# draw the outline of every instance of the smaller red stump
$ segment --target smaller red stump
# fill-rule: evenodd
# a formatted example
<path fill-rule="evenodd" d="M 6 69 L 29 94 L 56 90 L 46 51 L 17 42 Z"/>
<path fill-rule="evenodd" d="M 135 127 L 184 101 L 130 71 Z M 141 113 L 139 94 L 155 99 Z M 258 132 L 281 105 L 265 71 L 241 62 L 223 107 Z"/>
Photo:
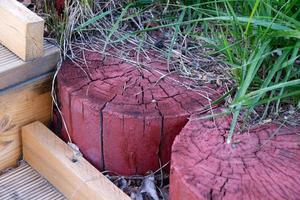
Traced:
<path fill-rule="evenodd" d="M 277 125 L 272 124 L 262 126 L 251 130 L 247 133 L 235 135 L 232 144 L 226 144 L 226 140 L 230 125 L 230 118 L 219 118 L 214 121 L 206 120 L 197 120 L 197 116 L 193 116 L 191 120 L 176 138 L 172 150 L 170 188 L 170 200 L 179 200 L 226 199 L 230 200 L 247 199 L 268 199 L 272 200 L 279 199 L 284 199 L 295 200 L 300 198 L 300 127 L 283 127 L 279 130 Z"/>

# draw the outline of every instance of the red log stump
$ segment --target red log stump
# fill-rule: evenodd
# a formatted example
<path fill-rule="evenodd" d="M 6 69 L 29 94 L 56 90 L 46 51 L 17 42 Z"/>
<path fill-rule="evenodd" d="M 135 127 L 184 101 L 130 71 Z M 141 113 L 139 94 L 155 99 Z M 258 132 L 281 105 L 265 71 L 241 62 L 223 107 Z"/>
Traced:
<path fill-rule="evenodd" d="M 170 187 L 171 200 L 181 200 L 186 199 L 190 200 L 219 199 L 235 200 L 242 199 L 251 199 L 255 200 L 262 199 L 270 200 L 281 199 L 286 199 L 293 200 L 300 199 L 300 127 L 283 127 L 280 129 L 274 124 L 261 126 L 251 130 L 247 133 L 235 135 L 232 144 L 226 144 L 226 139 L 230 125 L 230 118 L 219 118 L 214 121 L 206 120 L 198 120 L 194 117 L 184 128 L 176 139 L 172 148 Z"/>
<path fill-rule="evenodd" d="M 159 159 L 162 165 L 170 161 L 171 146 L 175 137 L 187 122 L 192 112 L 203 109 L 204 106 L 209 104 L 208 98 L 216 96 L 216 88 L 208 87 L 202 87 L 200 92 L 189 90 L 181 84 L 188 81 L 173 73 L 163 77 L 162 74 L 167 74 L 166 64 L 156 61 L 146 62 L 152 68 L 138 68 L 131 64 L 109 57 L 104 58 L 100 53 L 85 53 L 86 67 L 82 66 L 83 70 L 69 61 L 64 63 L 58 75 L 58 85 L 60 106 L 71 137 L 74 143 L 78 145 L 84 156 L 95 166 L 101 170 L 108 170 L 124 175 L 143 174 L 150 170 L 159 169 Z M 65 140 L 67 140 L 66 131 L 63 127 L 62 133 Z M 61 126 L 57 123 L 56 128 Z"/>

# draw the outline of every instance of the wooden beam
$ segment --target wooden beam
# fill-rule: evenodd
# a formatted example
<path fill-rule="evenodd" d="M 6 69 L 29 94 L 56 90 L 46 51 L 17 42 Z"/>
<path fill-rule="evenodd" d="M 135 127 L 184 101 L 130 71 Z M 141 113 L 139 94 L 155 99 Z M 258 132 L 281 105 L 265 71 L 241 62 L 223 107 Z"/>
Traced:
<path fill-rule="evenodd" d="M 43 53 L 43 40 L 44 24 L 44 20 L 31 11 L 19 2 L 15 0 L 0 0 L 0 43 L 1 43 L 17 55 L 22 59 L 26 61 L 31 60 L 42 55 Z"/>
<path fill-rule="evenodd" d="M 51 115 L 51 95 L 50 95 L 52 79 L 52 73 L 50 73 L 28 81 L 27 82 L 5 90 L 0 91 L 0 170 L 10 167 L 16 166 L 17 162 L 21 156 L 21 127 L 37 120 L 41 121 L 46 124 L 49 123 Z"/>
<path fill-rule="evenodd" d="M 45 41 L 44 46 L 44 52 L 42 56 L 31 61 L 25 62 L 19 58 L 14 54 L 4 47 L 0 45 L 0 92 L 10 87 L 12 87 L 18 84 L 33 78 L 54 70 L 56 66 L 60 59 L 60 49 L 52 45 Z"/>
<path fill-rule="evenodd" d="M 75 162 L 73 158 L 73 152 L 71 148 L 61 140 L 41 123 L 40 122 L 36 122 L 22 128 L 23 152 L 25 160 L 51 183 L 62 193 L 69 199 L 82 199 L 105 200 L 129 200 L 130 198 L 126 195 L 111 182 L 95 168 L 82 157 L 78 157 Z"/>

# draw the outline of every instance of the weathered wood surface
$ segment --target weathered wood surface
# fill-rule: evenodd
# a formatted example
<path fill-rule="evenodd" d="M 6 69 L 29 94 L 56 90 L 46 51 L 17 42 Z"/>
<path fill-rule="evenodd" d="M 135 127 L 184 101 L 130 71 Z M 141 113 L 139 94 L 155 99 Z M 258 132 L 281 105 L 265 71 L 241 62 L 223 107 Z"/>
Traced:
<path fill-rule="evenodd" d="M 246 199 L 285 200 L 283 199 L 296 200 L 300 198 L 300 127 L 283 127 L 278 130 L 279 126 L 274 124 L 265 125 L 249 130 L 249 132 L 239 135 L 234 135 L 233 141 L 231 145 L 226 144 L 226 140 L 231 122 L 229 118 L 217 118 L 214 120 L 197 120 L 197 116 L 194 116 L 181 132 L 175 140 L 172 150 L 171 170 L 170 181 L 170 200 L 178 200 L 187 199 L 191 200 L 208 199 L 222 199 L 226 200 L 241 199 Z"/>
<path fill-rule="evenodd" d="M 26 162 L 22 162 L 22 164 L 16 168 L 11 170 L 0 176 L 0 200 L 37 200 L 41 199 L 46 200 L 66 200 L 66 198 L 52 186 L 49 182 L 30 166 Z"/>
<path fill-rule="evenodd" d="M 60 50 L 56 47 L 48 42 L 44 42 L 44 52 L 42 56 L 31 61 L 25 62 L 19 58 L 2 45 L 0 45 L 0 92 L 8 88 L 16 85 L 28 80 L 54 70 L 60 58 Z"/>
<path fill-rule="evenodd" d="M 170 159 L 171 146 L 175 137 L 187 122 L 190 114 L 209 105 L 208 98 L 216 98 L 217 90 L 203 86 L 198 92 L 190 90 L 180 84 L 191 84 L 191 82 L 172 73 L 164 77 L 163 74 L 168 74 L 166 63 L 153 60 L 147 63 L 148 67 L 139 69 L 134 65 L 109 57 L 104 58 L 101 54 L 85 52 L 87 64 L 86 73 L 81 69 L 70 62 L 64 63 L 58 77 L 58 87 L 62 112 L 67 124 L 68 130 L 73 140 L 79 147 L 88 160 L 99 169 L 104 169 L 123 174 L 143 174 L 150 170 L 155 170 L 159 168 L 159 159 L 162 165 L 166 164 Z M 62 129 L 63 137 L 67 140 L 66 130 Z M 57 122 L 55 127 L 62 127 Z"/>
<path fill-rule="evenodd" d="M 43 42 L 44 24 L 44 20 L 38 16 L 16 0 L 0 0 L 0 42 L 18 56 L 25 61 L 31 60 L 35 58 L 39 57 L 43 55 Z"/>
<path fill-rule="evenodd" d="M 20 84 L 12 88 L 7 89 L 0 92 L 0 170 L 9 167 L 15 166 L 17 162 L 21 156 L 21 135 L 20 137 L 21 127 L 34 121 L 39 120 L 46 124 L 49 122 L 51 114 L 51 95 L 50 95 L 52 79 L 52 73 L 50 73 L 31 80 L 23 84 Z"/>
<path fill-rule="evenodd" d="M 74 154 L 73 150 L 40 122 L 36 122 L 22 128 L 23 151 L 25 160 L 35 169 L 41 174 L 69 199 L 88 200 L 131 200 L 128 196 L 119 189 L 95 168 L 82 157 L 76 157 L 76 161 L 74 158 Z"/>

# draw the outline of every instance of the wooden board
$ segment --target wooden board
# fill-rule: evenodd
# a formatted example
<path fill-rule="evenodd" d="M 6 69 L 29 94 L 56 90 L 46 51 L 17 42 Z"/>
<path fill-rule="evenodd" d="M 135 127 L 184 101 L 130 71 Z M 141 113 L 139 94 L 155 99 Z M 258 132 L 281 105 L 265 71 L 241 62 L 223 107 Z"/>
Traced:
<path fill-rule="evenodd" d="M 0 42 L 17 55 L 22 59 L 26 61 L 42 56 L 43 52 L 43 43 L 44 21 L 42 18 L 38 16 L 16 0 L 0 0 Z"/>
<path fill-rule="evenodd" d="M 0 92 L 8 88 L 8 87 L 12 87 L 25 81 L 33 78 L 45 73 L 52 71 L 56 68 L 56 65 L 60 59 L 60 49 L 47 42 L 44 42 L 44 51 L 43 56 L 33 60 L 25 62 L 19 58 L 14 54 L 4 47 L 0 45 Z"/>
<path fill-rule="evenodd" d="M 0 176 L 0 200 L 31 200 L 35 199 L 35 200 L 39 199 L 46 200 L 68 200 L 58 191 L 52 186 L 49 182 L 30 166 L 26 162 L 22 162 L 21 165 L 15 168 Z"/>
<path fill-rule="evenodd" d="M 25 160 L 51 183 L 62 193 L 69 199 L 80 199 L 103 200 L 129 200 L 130 198 L 126 195 L 111 182 L 95 168 L 82 157 L 78 157 L 76 161 L 73 160 L 73 153 L 72 149 L 48 129 L 40 122 L 36 122 L 22 128 L 23 152 Z"/>
<path fill-rule="evenodd" d="M 45 123 L 49 123 L 51 112 L 51 96 L 50 94 L 52 77 L 52 73 L 50 73 L 31 80 L 25 83 L 9 89 L 0 92 L 0 170 L 9 167 L 15 166 L 17 162 L 21 155 L 21 139 L 20 135 L 21 127 L 34 121 L 39 120 Z"/>

